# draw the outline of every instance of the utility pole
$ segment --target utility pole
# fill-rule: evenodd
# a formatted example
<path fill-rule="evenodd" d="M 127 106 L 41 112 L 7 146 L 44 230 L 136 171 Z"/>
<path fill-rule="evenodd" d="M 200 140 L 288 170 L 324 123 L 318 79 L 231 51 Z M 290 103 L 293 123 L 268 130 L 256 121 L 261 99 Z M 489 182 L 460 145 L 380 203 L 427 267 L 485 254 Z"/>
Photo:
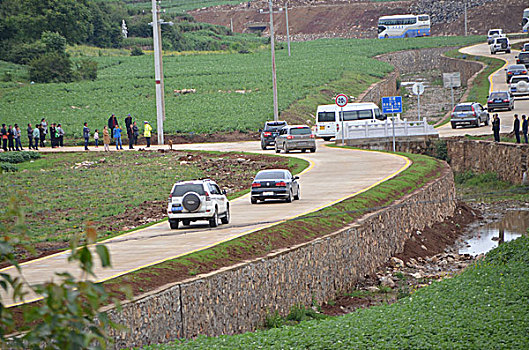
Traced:
<path fill-rule="evenodd" d="M 161 24 L 166 24 L 173 25 L 173 22 L 165 22 L 160 19 L 160 6 L 158 5 L 156 0 L 152 0 L 152 6 L 153 22 L 149 24 L 153 26 L 153 42 L 154 52 L 155 74 L 156 96 L 157 124 L 158 145 L 164 145 L 164 133 L 163 124 L 165 120 L 165 110 L 164 91 L 163 70 L 162 47 L 161 28 Z"/>
<path fill-rule="evenodd" d="M 468 36 L 468 30 L 467 13 L 467 0 L 464 0 L 464 20 L 465 32 L 465 36 Z"/>
<path fill-rule="evenodd" d="M 290 39 L 289 30 L 288 13 L 288 0 L 285 6 L 285 10 L 286 28 L 287 40 L 288 54 L 289 58 L 291 56 L 291 52 Z"/>
<path fill-rule="evenodd" d="M 272 0 L 269 0 L 270 24 L 271 48 L 272 71 L 273 87 L 273 99 L 274 117 L 274 121 L 278 121 L 278 102 L 277 85 L 276 70 L 275 53 L 274 34 L 273 15 Z"/>
<path fill-rule="evenodd" d="M 233 32 L 233 20 L 234 19 L 230 18 L 230 31 Z"/>

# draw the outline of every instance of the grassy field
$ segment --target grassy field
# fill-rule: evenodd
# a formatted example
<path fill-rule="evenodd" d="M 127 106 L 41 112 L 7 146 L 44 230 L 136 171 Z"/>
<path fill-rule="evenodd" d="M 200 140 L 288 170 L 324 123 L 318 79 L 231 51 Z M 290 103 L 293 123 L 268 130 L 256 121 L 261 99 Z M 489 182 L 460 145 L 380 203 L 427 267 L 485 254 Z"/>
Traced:
<path fill-rule="evenodd" d="M 169 13 L 182 13 L 187 11 L 205 7 L 210 7 L 220 5 L 225 5 L 227 4 L 234 5 L 242 3 L 246 3 L 249 1 L 235 0 L 165 0 L 161 2 L 161 7 Z M 139 0 L 98 0 L 101 1 L 118 2 L 125 3 L 128 9 L 148 10 L 152 8 L 152 4 L 151 1 Z"/>
<path fill-rule="evenodd" d="M 504 244 L 492 251 L 484 258 L 458 276 L 435 283 L 418 291 L 394 304 L 375 307 L 331 319 L 302 322 L 298 325 L 234 336 L 223 336 L 215 338 L 200 338 L 194 341 L 147 347 L 147 349 L 245 349 L 253 348 L 278 349 L 497 349 L 523 349 L 529 347 L 529 255 L 529 237 L 525 236 Z"/>
<path fill-rule="evenodd" d="M 242 165 L 221 153 L 200 153 L 202 158 L 181 166 L 180 159 L 186 152 L 161 153 L 157 152 L 114 152 L 107 154 L 93 152 L 85 153 L 48 154 L 39 159 L 17 164 L 18 171 L 14 173 L 0 173 L 0 183 L 5 198 L 15 197 L 24 210 L 28 229 L 26 241 L 34 243 L 68 241 L 73 234 L 83 232 L 87 222 L 93 222 L 101 239 L 119 233 L 124 226 L 133 227 L 144 222 L 143 218 L 165 218 L 164 210 L 167 197 L 174 181 L 214 176 L 215 172 L 220 173 L 215 178 L 221 187 L 228 188 L 232 198 L 244 192 L 249 186 L 256 172 L 262 165 L 275 166 L 284 165 L 297 172 L 305 168 L 308 163 L 275 156 L 267 156 Z M 2 218 L 6 209 L 5 205 L 0 210 Z M 223 157 L 223 162 L 214 160 Z M 229 173 L 234 174 L 231 181 Z M 242 155 L 232 156 L 236 158 Z"/>
<path fill-rule="evenodd" d="M 229 54 L 223 53 L 179 55 L 164 55 L 166 116 L 165 129 L 167 133 L 186 132 L 205 132 L 259 129 L 262 123 L 273 115 L 270 53 L 267 49 L 247 54 Z M 96 54 L 92 58 L 99 63 L 99 72 L 97 81 L 86 81 L 67 84 L 32 84 L 13 82 L 0 82 L 0 114 L 6 123 L 34 123 L 46 116 L 49 122 L 61 122 L 69 138 L 81 136 L 83 122 L 88 122 L 92 129 L 102 128 L 111 113 L 115 113 L 121 122 L 128 112 L 137 120 L 150 120 L 155 128 L 155 98 L 153 77 L 154 73 L 152 54 L 136 57 L 124 56 L 100 56 Z M 280 112 L 284 111 L 295 102 L 318 92 L 347 75 L 353 77 L 348 90 L 346 86 L 340 87 L 340 92 L 357 94 L 392 70 L 391 65 L 372 59 L 375 55 L 393 51 L 419 48 L 470 44 L 483 39 L 479 37 L 433 37 L 387 40 L 333 39 L 292 44 L 292 57 L 288 57 L 285 50 L 277 50 L 277 69 Z M 173 89 L 194 88 L 196 93 L 181 95 L 174 94 Z M 314 105 L 305 108 L 314 111 L 319 101 L 313 101 Z"/>

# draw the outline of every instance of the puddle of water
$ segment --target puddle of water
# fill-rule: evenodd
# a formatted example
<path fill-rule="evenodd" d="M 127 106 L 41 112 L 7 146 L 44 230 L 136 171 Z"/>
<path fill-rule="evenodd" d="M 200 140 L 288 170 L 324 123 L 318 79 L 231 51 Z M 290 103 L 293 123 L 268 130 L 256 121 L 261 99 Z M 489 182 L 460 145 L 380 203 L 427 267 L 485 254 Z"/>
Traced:
<path fill-rule="evenodd" d="M 478 228 L 473 232 L 472 236 L 466 238 L 465 241 L 467 244 L 459 249 L 459 254 L 470 254 L 474 256 L 485 253 L 498 246 L 502 242 L 506 242 L 517 238 L 524 234 L 527 234 L 527 230 L 529 227 L 529 209 L 508 210 L 503 219 Z"/>

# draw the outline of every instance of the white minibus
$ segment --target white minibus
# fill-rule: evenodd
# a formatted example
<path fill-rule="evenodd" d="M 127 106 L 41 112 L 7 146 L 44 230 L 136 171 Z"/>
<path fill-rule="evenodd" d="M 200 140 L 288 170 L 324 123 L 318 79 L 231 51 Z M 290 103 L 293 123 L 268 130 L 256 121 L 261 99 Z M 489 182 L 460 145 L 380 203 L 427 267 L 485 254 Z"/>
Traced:
<path fill-rule="evenodd" d="M 340 113 L 341 108 L 334 104 L 330 105 L 321 105 L 317 107 L 316 122 L 316 136 L 322 138 L 328 142 L 331 138 L 336 137 L 341 130 L 342 124 Z M 350 125 L 364 125 L 366 121 L 373 123 L 382 123 L 386 118 L 377 105 L 369 102 L 370 103 L 350 103 L 343 107 L 344 123 L 344 128 Z"/>

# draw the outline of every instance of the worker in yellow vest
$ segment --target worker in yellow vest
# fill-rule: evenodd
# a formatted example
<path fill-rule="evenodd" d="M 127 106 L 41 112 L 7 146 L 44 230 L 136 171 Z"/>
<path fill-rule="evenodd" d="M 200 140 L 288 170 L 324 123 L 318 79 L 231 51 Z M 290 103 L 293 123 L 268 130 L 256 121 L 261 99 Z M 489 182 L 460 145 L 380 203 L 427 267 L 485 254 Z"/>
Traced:
<path fill-rule="evenodd" d="M 150 125 L 148 121 L 144 121 L 144 137 L 146 138 L 147 146 L 145 147 L 150 147 L 150 143 L 152 127 Z"/>

